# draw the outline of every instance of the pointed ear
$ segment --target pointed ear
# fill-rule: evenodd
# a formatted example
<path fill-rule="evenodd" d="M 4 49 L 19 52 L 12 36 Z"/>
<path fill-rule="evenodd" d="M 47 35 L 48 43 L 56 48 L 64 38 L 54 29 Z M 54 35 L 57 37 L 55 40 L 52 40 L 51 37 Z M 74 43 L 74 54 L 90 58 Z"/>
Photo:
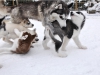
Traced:
<path fill-rule="evenodd" d="M 68 3 L 70 2 L 67 3 L 69 9 L 70 8 L 73 6 L 73 2 Z"/>
<path fill-rule="evenodd" d="M 59 4 L 58 7 L 58 9 L 62 9 L 62 4 Z"/>

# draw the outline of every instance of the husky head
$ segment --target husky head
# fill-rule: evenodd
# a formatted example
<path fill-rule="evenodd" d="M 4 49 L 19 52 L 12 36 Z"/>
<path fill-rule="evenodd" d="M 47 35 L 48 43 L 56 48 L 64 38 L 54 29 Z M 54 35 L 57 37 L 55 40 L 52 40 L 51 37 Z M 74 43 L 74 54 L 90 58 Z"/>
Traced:
<path fill-rule="evenodd" d="M 66 19 L 67 19 L 69 15 L 70 9 L 72 7 L 73 3 L 69 4 L 65 4 L 62 0 L 58 5 L 57 4 L 51 12 L 50 15 L 50 21 L 52 22 L 56 20 L 58 21 L 61 27 L 66 27 Z"/>
<path fill-rule="evenodd" d="M 82 28 L 85 21 L 85 15 L 81 12 L 71 12 L 70 14 L 72 22 L 75 23 L 75 24 L 80 26 L 81 24 L 81 28 Z"/>
<path fill-rule="evenodd" d="M 35 25 L 31 23 L 28 19 L 24 19 L 21 23 L 25 28 L 31 28 Z"/>

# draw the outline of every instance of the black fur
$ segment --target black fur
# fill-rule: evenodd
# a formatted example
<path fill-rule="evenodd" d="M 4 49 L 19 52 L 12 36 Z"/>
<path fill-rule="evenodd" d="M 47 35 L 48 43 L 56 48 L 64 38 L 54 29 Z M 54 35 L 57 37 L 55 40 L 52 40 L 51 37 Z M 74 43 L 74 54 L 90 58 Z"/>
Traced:
<path fill-rule="evenodd" d="M 6 25 L 4 21 L 0 26 L 0 31 L 3 27 L 4 31 L 6 31 L 6 26 L 5 28 Z"/>
<path fill-rule="evenodd" d="M 71 20 L 67 19 L 66 22 L 66 27 L 62 27 L 62 31 L 63 30 L 65 34 L 63 35 L 65 35 L 70 39 L 72 37 L 74 29 L 78 30 L 77 24 L 76 26 Z"/>
<path fill-rule="evenodd" d="M 55 43 L 55 48 L 57 53 L 58 51 L 61 46 L 63 41 L 63 37 L 66 36 L 70 39 L 72 37 L 74 29 L 77 30 L 78 30 L 77 24 L 76 26 L 71 20 L 67 19 L 66 22 L 66 27 L 63 27 L 61 28 L 58 22 L 59 21 L 56 21 L 52 22 L 52 25 L 54 28 L 53 32 L 54 31 L 52 34 L 50 30 L 50 36 Z M 54 39 L 54 35 L 58 35 L 61 39 L 61 41 L 60 41 L 55 38 Z"/>
<path fill-rule="evenodd" d="M 0 18 L 0 25 L 1 25 L 3 20 L 4 20 L 6 16 L 2 17 L 4 18 Z"/>
<path fill-rule="evenodd" d="M 45 35 L 43 40 L 47 39 L 46 38 Z"/>

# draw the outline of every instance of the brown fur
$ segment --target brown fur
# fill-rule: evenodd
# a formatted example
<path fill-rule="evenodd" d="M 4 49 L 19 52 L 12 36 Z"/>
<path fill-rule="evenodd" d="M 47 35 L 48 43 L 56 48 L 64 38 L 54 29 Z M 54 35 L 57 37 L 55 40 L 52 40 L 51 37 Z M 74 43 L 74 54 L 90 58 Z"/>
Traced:
<path fill-rule="evenodd" d="M 33 40 L 34 38 L 35 40 L 36 35 L 31 35 L 30 33 L 27 32 L 23 33 L 22 37 L 23 36 L 28 35 L 28 37 L 24 40 L 19 39 L 18 43 L 19 45 L 17 49 L 15 50 L 17 51 L 10 51 L 13 53 L 22 54 L 26 54 L 30 49 L 31 44 Z"/>

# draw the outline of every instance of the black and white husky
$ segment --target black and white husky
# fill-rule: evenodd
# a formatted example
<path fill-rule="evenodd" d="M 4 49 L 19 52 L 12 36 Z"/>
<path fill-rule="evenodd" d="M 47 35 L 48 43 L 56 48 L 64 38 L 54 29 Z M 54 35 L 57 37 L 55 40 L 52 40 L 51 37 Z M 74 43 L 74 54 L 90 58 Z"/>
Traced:
<path fill-rule="evenodd" d="M 60 14 L 56 14 L 56 12 L 51 14 L 53 16 L 51 17 L 56 17 L 57 15 L 57 20 L 56 20 L 52 22 L 51 23 L 52 26 L 50 27 L 51 26 L 47 26 L 45 30 L 45 34 L 43 43 L 43 47 L 46 49 L 50 48 L 47 46 L 47 44 L 51 38 L 54 42 L 55 44 L 55 49 L 58 55 L 58 56 L 62 57 L 66 57 L 67 56 L 66 49 L 65 51 L 66 46 L 70 40 L 72 38 L 76 44 L 80 49 L 85 49 L 88 47 L 83 46 L 80 41 L 79 38 L 79 36 L 80 32 L 84 25 L 85 21 L 85 17 L 83 13 L 81 12 L 70 12 L 71 19 L 72 20 L 68 19 L 64 22 L 66 22 L 66 25 L 63 24 L 65 23 L 61 23 L 61 20 L 66 20 L 62 17 L 58 15 Z M 61 37 L 59 39 L 55 37 L 57 36 Z"/>

